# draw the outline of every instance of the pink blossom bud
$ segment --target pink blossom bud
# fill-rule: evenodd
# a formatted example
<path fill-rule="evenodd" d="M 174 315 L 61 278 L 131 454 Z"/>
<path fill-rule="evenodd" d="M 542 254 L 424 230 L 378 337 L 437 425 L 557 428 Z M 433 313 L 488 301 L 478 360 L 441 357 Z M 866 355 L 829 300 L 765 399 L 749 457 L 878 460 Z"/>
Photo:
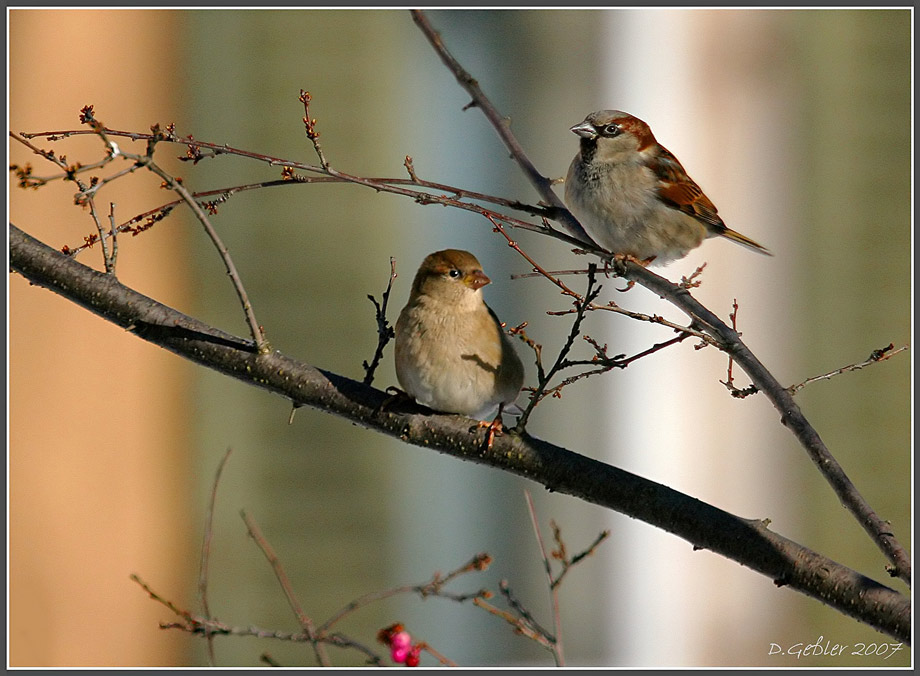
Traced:
<path fill-rule="evenodd" d="M 391 642 L 391 646 L 395 648 L 409 648 L 411 644 L 411 637 L 409 633 L 405 631 L 401 631 L 391 636 L 390 640 Z"/>

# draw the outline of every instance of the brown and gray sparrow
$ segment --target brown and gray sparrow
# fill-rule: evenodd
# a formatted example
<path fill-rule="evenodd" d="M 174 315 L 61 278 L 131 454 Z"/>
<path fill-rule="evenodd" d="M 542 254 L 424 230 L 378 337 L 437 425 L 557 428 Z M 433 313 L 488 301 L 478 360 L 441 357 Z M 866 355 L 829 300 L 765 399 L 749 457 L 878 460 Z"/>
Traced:
<path fill-rule="evenodd" d="M 645 122 L 627 113 L 614 110 L 592 112 L 570 130 L 580 137 L 580 149 L 570 165 L 565 182 L 565 204 L 597 244 L 612 253 L 630 256 L 644 263 L 666 264 L 683 257 L 709 237 L 722 236 L 760 253 L 772 255 L 767 249 L 749 238 L 727 227 L 717 213 L 716 207 L 689 176 L 675 156 L 658 142 Z"/>

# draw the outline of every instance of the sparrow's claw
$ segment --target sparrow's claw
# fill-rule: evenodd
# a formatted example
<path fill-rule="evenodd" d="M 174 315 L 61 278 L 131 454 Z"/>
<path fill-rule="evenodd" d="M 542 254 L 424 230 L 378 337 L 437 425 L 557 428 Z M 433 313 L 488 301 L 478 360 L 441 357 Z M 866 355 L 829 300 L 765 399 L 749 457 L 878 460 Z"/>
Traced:
<path fill-rule="evenodd" d="M 501 436 L 504 434 L 504 430 L 500 411 L 494 421 L 480 421 L 474 429 L 488 429 L 486 437 L 486 446 L 487 450 L 491 451 L 495 437 Z"/>
<path fill-rule="evenodd" d="M 644 267 L 646 267 L 652 263 L 658 256 L 652 256 L 645 259 L 641 259 L 631 254 L 623 254 L 617 253 L 613 255 L 613 259 L 620 262 L 630 261 Z"/>
<path fill-rule="evenodd" d="M 632 262 L 641 266 L 646 267 L 654 261 L 657 256 L 653 256 L 646 259 L 640 259 L 631 254 L 623 254 L 617 253 L 605 262 L 605 273 L 611 261 L 612 261 L 617 272 L 621 276 L 625 275 L 625 262 Z M 621 289 L 617 289 L 617 291 L 624 292 L 631 290 L 635 285 L 635 280 L 629 280 L 625 288 Z"/>
<path fill-rule="evenodd" d="M 611 270 L 610 264 L 612 259 L 609 258 L 604 259 L 604 264 L 603 273 L 607 279 L 608 277 L 609 279 Z"/>
<path fill-rule="evenodd" d="M 385 393 L 392 395 L 387 398 L 374 410 L 373 415 L 375 416 L 384 411 L 395 402 L 401 400 L 409 402 L 414 401 L 412 397 L 402 390 L 394 386 L 390 386 L 385 389 Z"/>

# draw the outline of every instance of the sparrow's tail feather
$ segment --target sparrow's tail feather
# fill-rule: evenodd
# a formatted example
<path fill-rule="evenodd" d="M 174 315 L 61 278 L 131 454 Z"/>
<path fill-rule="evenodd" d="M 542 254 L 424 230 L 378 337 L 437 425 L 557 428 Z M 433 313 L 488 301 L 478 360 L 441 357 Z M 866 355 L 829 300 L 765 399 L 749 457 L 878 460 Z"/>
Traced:
<path fill-rule="evenodd" d="M 773 255 L 770 251 L 755 241 L 727 227 L 719 234 L 737 243 L 745 246 L 760 253 L 771 256 Z"/>

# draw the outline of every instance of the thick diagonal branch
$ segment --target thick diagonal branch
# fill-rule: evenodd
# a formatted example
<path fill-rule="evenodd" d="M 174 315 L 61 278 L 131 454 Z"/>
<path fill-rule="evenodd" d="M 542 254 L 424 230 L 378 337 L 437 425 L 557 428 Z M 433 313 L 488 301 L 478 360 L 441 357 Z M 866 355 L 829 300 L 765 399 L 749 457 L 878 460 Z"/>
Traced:
<path fill-rule="evenodd" d="M 387 394 L 357 381 L 310 366 L 278 352 L 259 354 L 253 342 L 222 332 L 123 286 L 117 279 L 94 270 L 58 252 L 10 224 L 10 267 L 32 283 L 46 288 L 180 356 L 296 402 L 322 410 L 409 443 L 520 475 L 555 491 L 565 493 L 642 520 L 688 540 L 696 548 L 709 549 L 770 577 L 776 584 L 793 588 L 906 643 L 910 638 L 910 599 L 879 583 L 771 531 L 763 521 L 743 519 L 661 485 L 533 437 L 509 434 L 496 438 L 492 449 L 485 449 L 481 433 L 470 431 L 471 421 L 463 417 L 437 414 L 418 407 L 379 409 Z"/>
<path fill-rule="evenodd" d="M 792 396 L 772 375 L 742 342 L 738 334 L 692 297 L 689 291 L 633 262 L 623 261 L 622 276 L 651 290 L 686 313 L 691 319 L 700 321 L 706 332 L 716 339 L 720 347 L 742 367 L 753 382 L 770 400 L 780 413 L 783 424 L 792 431 L 831 486 L 844 506 L 852 513 L 892 564 L 888 572 L 911 584 L 911 567 L 909 555 L 892 533 L 890 525 L 875 512 L 862 496 L 793 400 Z M 592 241 L 552 189 L 552 183 L 536 169 L 511 131 L 508 123 L 482 91 L 477 82 L 448 51 L 440 35 L 433 29 L 424 12 L 413 9 L 412 17 L 441 59 L 493 126 L 513 158 L 544 201 L 555 209 L 557 219 L 572 233 L 586 242 Z M 603 250 L 596 249 L 596 253 L 604 254 Z"/>

